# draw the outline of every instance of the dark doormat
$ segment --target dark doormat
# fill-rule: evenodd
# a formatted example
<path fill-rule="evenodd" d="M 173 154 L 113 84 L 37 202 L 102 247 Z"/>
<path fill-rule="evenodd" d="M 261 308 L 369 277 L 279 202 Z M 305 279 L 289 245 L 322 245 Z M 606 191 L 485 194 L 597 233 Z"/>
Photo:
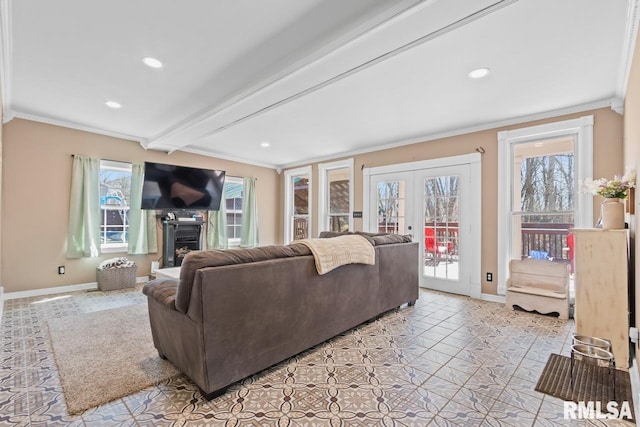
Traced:
<path fill-rule="evenodd" d="M 628 372 L 620 370 L 614 370 L 616 391 L 614 400 L 613 384 L 607 367 L 600 367 L 575 360 L 573 382 L 572 387 L 570 373 L 571 366 L 569 357 L 556 354 L 551 354 L 536 385 L 535 390 L 566 401 L 592 403 L 595 407 L 599 406 L 605 413 L 608 403 L 615 400 L 617 404 L 617 411 L 621 411 L 623 407 L 623 402 L 627 402 L 632 414 L 632 418 L 635 418 L 633 406 L 630 377 Z"/>

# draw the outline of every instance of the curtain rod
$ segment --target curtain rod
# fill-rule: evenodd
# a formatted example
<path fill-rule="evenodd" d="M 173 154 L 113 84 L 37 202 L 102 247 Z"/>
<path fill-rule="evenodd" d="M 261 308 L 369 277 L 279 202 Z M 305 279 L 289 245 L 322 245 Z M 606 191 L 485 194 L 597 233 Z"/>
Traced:
<path fill-rule="evenodd" d="M 106 159 L 100 158 L 100 160 L 110 161 L 113 162 L 130 163 L 132 163 L 131 162 L 120 160 Z M 72 159 L 73 158 L 77 156 L 75 154 L 71 154 Z"/>

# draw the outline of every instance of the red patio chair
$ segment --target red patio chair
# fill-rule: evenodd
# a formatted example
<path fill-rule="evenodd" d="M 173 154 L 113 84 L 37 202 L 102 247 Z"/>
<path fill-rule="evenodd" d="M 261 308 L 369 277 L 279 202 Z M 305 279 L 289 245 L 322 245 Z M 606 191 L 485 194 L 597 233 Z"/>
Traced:
<path fill-rule="evenodd" d="M 449 241 L 442 242 L 438 242 L 435 233 L 435 229 L 428 227 L 424 227 L 425 239 L 425 250 L 432 254 L 432 258 L 434 261 L 434 265 L 438 265 L 442 255 L 448 255 L 452 252 L 453 243 Z"/>
<path fill-rule="evenodd" d="M 570 268 L 570 272 L 573 273 L 574 271 L 574 237 L 573 233 L 568 233 L 566 238 L 568 249 L 568 255 Z"/>

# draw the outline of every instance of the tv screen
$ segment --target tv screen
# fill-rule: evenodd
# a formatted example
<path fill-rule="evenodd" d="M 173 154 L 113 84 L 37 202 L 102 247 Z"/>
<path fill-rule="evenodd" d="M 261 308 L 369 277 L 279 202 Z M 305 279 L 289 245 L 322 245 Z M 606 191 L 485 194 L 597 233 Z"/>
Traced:
<path fill-rule="evenodd" d="M 142 209 L 167 209 L 190 209 L 219 210 L 225 178 L 225 171 L 195 168 L 149 162 L 145 162 L 145 168 L 142 195 Z"/>

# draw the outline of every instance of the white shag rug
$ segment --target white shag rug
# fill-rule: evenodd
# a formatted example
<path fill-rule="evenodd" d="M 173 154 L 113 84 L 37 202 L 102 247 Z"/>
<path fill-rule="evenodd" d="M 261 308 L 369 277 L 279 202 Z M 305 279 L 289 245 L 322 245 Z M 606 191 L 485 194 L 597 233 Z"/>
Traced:
<path fill-rule="evenodd" d="M 48 321 L 52 345 L 62 388 L 69 414 L 76 414 L 88 409 L 134 393 L 178 375 L 178 370 L 169 362 L 160 358 L 153 344 L 146 303 L 89 313 Z"/>

